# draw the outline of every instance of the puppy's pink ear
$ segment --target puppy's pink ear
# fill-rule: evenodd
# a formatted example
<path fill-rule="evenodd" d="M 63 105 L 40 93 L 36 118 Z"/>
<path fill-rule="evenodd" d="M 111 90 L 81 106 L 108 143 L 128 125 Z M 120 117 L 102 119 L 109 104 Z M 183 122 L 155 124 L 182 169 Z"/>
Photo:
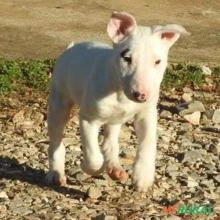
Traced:
<path fill-rule="evenodd" d="M 127 13 L 123 12 L 113 12 L 111 16 L 110 20 L 107 27 L 107 32 L 109 36 L 114 43 L 118 43 L 124 39 L 130 34 L 134 31 L 137 25 L 136 24 L 135 18 L 131 15 Z"/>
<path fill-rule="evenodd" d="M 183 26 L 175 24 L 169 24 L 171 25 L 161 26 L 155 26 L 153 29 L 153 34 L 160 38 L 164 45 L 165 45 L 169 48 L 179 39 L 180 35 L 190 35 L 190 33 L 186 31 L 186 30 Z"/>

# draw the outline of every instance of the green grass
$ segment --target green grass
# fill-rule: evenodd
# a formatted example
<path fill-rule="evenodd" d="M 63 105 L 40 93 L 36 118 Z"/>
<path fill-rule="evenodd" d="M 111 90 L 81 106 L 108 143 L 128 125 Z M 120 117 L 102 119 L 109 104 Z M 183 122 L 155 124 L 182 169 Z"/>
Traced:
<path fill-rule="evenodd" d="M 14 91 L 19 92 L 23 91 L 27 88 L 33 89 L 41 91 L 48 92 L 49 79 L 48 74 L 53 67 L 55 60 L 26 60 L 28 61 L 20 60 L 15 60 L 13 61 L 0 59 L 0 94 L 4 94 L 8 93 L 13 90 Z M 187 85 L 192 86 L 201 87 L 205 80 L 205 76 L 202 71 L 200 66 L 189 64 L 170 64 L 166 71 L 162 85 L 162 89 L 177 88 L 182 88 Z M 220 85 L 220 67 L 212 67 L 212 75 L 213 81 L 216 85 Z"/>
<path fill-rule="evenodd" d="M 9 92 L 13 90 L 18 92 L 22 91 L 26 88 L 29 88 L 47 92 L 48 90 L 49 79 L 48 75 L 54 64 L 54 60 L 42 60 L 44 61 L 36 60 L 22 61 L 18 60 L 14 61 L 4 60 L 0 60 L 0 94 L 4 94 Z"/>

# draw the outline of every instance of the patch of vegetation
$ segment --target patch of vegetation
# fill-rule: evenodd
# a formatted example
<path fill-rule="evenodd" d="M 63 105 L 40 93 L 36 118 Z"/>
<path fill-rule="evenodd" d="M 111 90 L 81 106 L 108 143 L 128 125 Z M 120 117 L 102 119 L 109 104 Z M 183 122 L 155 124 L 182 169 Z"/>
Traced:
<path fill-rule="evenodd" d="M 218 86 L 220 86 L 220 67 L 214 67 L 213 69 L 213 73 L 212 74 L 214 83 Z"/>
<path fill-rule="evenodd" d="M 172 64 L 167 68 L 164 79 L 162 83 L 162 86 L 164 89 L 173 87 L 176 88 L 181 88 L 187 85 L 188 86 L 201 86 L 205 81 L 205 76 L 201 68 L 201 67 L 195 65 L 179 64 Z"/>
<path fill-rule="evenodd" d="M 48 91 L 49 77 L 50 70 L 51 70 L 54 64 L 54 60 L 43 60 L 45 61 L 35 60 L 24 61 L 18 60 L 14 61 L 6 60 L 0 60 L 0 94 L 4 94 L 9 92 L 13 90 L 18 92 L 22 91 L 26 88 L 30 88 L 35 89 L 42 91 Z"/>
<path fill-rule="evenodd" d="M 27 60 L 29 61 L 17 60 L 13 61 L 7 60 L 0 60 L 0 94 L 5 94 L 13 90 L 14 91 L 19 92 L 23 91 L 27 88 L 34 89 L 41 91 L 48 92 L 49 78 L 49 74 L 54 65 L 55 60 Z M 205 76 L 200 66 L 189 64 L 180 64 L 170 64 L 166 71 L 164 79 L 162 83 L 163 89 L 176 88 L 182 88 L 185 86 L 200 87 L 205 81 Z M 220 85 L 220 67 L 212 67 L 212 75 L 213 81 L 216 85 Z"/>

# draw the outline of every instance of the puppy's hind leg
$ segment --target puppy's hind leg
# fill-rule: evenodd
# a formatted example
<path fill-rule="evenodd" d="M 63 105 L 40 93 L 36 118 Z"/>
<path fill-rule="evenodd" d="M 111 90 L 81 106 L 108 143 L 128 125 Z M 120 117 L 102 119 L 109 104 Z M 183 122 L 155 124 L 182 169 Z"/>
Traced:
<path fill-rule="evenodd" d="M 48 126 L 49 142 L 50 140 L 48 152 L 49 156 L 49 171 L 47 175 L 46 176 L 46 180 L 47 184 L 64 185 L 66 184 L 65 169 L 65 147 L 62 141 L 63 134 L 64 128 L 69 118 L 70 112 L 72 105 L 72 104 L 68 102 L 59 94 L 54 90 L 51 94 L 49 98 L 48 122 Z"/>

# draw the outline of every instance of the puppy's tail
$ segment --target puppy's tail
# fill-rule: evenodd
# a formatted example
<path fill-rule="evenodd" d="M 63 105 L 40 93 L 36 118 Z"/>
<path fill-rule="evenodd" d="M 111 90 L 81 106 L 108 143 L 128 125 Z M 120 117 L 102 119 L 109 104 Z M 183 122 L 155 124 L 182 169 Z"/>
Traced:
<path fill-rule="evenodd" d="M 74 46 L 74 42 L 72 41 L 67 47 L 66 49 L 69 49 Z"/>

